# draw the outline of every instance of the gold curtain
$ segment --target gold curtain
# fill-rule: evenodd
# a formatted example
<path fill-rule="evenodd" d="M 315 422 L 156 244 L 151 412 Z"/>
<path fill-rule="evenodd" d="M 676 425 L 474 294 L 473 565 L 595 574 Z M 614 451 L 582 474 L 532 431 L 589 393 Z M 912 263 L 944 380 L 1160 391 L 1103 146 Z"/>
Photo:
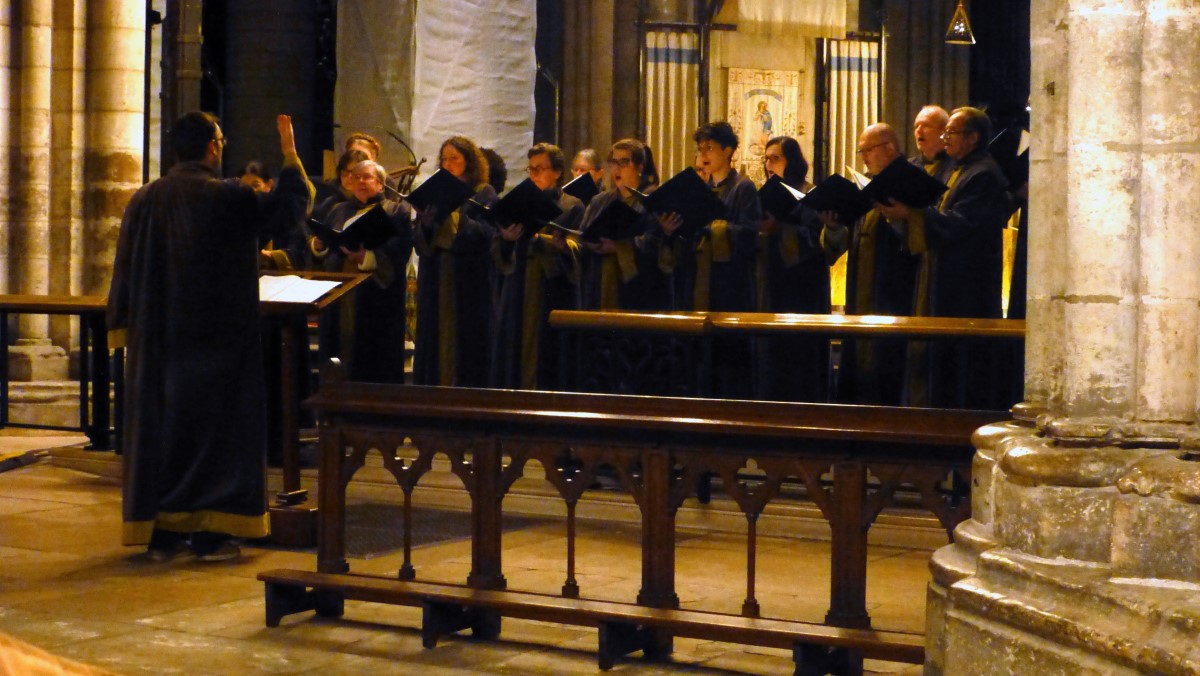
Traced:
<path fill-rule="evenodd" d="M 874 41 L 846 40 L 826 40 L 825 45 L 825 61 L 828 78 L 828 169 L 830 173 L 842 173 L 847 165 L 863 170 L 856 153 L 858 136 L 868 126 L 880 121 L 880 44 Z"/>
<path fill-rule="evenodd" d="M 652 149 L 661 180 L 664 181 L 693 162 L 693 146 L 689 136 L 699 122 L 699 98 L 698 94 L 699 54 L 697 36 L 690 33 L 668 32 L 648 32 L 646 56 L 646 94 L 645 98 L 646 142 Z"/>

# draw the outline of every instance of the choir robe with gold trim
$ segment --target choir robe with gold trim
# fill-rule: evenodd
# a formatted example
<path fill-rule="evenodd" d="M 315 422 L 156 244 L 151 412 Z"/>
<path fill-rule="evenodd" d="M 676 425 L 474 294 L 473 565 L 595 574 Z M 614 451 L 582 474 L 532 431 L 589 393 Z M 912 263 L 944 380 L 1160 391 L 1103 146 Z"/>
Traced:
<path fill-rule="evenodd" d="M 656 218 L 647 213 L 638 198 L 631 197 L 626 203 L 642 215 L 643 233 L 635 237 L 614 241 L 616 252 L 611 254 L 598 254 L 585 247 L 582 253 L 583 275 L 581 283 L 582 310 L 662 311 L 670 309 L 670 289 L 668 280 L 660 264 L 662 232 Z M 584 213 L 581 228 L 585 232 L 608 205 L 615 200 L 622 199 L 619 190 L 613 189 L 600 194 L 592 199 Z"/>
<path fill-rule="evenodd" d="M 915 291 L 915 314 L 925 316 L 976 318 L 1000 318 L 1003 231 L 1011 211 L 1005 176 L 986 150 L 980 149 L 957 161 L 948 181 L 949 189 L 937 206 L 910 212 L 906 225 L 907 248 L 922 258 Z M 997 401 L 998 393 L 992 392 L 992 385 L 1001 381 L 1002 375 L 994 372 L 998 365 L 995 346 L 977 343 L 939 341 L 930 343 L 928 363 L 914 361 L 910 355 L 909 402 L 914 405 L 961 408 L 1006 408 L 1014 402 Z"/>
<path fill-rule="evenodd" d="M 908 251 L 902 231 L 889 225 L 877 210 L 871 210 L 851 227 L 837 234 L 825 229 L 822 238 L 830 262 L 848 250 L 846 273 L 845 313 L 851 315 L 912 316 L 914 292 L 919 259 Z M 894 339 L 844 340 L 840 362 L 837 400 L 846 403 L 900 405 L 903 399 L 907 341 Z M 899 156 L 894 162 L 907 161 Z"/>
<path fill-rule="evenodd" d="M 345 222 L 361 210 L 381 204 L 395 230 L 395 234 L 380 246 L 371 250 L 374 267 L 364 271 L 337 249 L 330 249 L 321 262 L 322 269 L 329 272 L 370 273 L 370 278 L 357 286 L 349 297 L 344 297 L 322 316 L 321 329 L 322 352 L 327 356 L 340 355 L 347 364 L 350 380 L 403 383 L 405 378 L 404 362 L 405 312 L 407 285 L 406 266 L 413 249 L 411 205 L 385 198 L 381 193 L 364 203 L 352 198 L 335 206 L 328 215 L 326 224 L 335 230 L 341 230 Z"/>
<path fill-rule="evenodd" d="M 726 208 L 726 218 L 712 221 L 694 239 L 675 232 L 663 258 L 664 269 L 670 271 L 674 311 L 750 312 L 756 309 L 756 281 L 758 230 L 763 215 L 755 184 L 732 169 L 714 189 Z M 764 387 L 755 374 L 753 351 L 744 337 L 714 339 L 713 344 L 712 369 L 712 395 L 720 397 L 748 399 Z"/>
<path fill-rule="evenodd" d="M 266 235 L 281 210 L 308 208 L 312 189 L 296 156 L 288 156 L 274 191 L 259 194 L 235 181 L 217 180 L 214 170 L 200 162 L 177 163 L 165 176 L 138 190 L 126 209 L 119 235 L 107 311 L 112 346 L 127 349 L 125 405 L 123 496 L 123 543 L 132 545 L 148 543 L 154 529 L 183 533 L 210 531 L 250 538 L 267 536 L 269 529 L 265 477 L 266 415 L 257 285 L 259 236 Z"/>
<path fill-rule="evenodd" d="M 551 244 L 555 228 L 547 227 L 532 236 L 511 242 L 497 236 L 493 244 L 493 256 L 498 271 L 499 297 L 495 319 L 496 328 L 492 361 L 492 385 L 499 388 L 545 389 L 557 387 L 558 354 L 557 345 L 550 337 L 548 329 L 549 313 L 555 309 L 575 309 L 579 308 L 580 246 L 576 238 L 568 238 L 565 251 L 559 251 Z M 577 229 L 584 212 L 583 202 L 554 188 L 549 193 L 564 213 L 554 221 L 570 229 Z"/>
<path fill-rule="evenodd" d="M 775 313 L 829 314 L 831 310 L 830 285 L 830 269 L 820 241 L 821 224 L 816 213 L 803 207 L 798 218 L 780 222 L 780 231 L 769 235 L 760 233 L 758 311 Z M 760 398 L 779 400 L 819 402 L 826 400 L 829 359 L 829 340 L 821 337 L 801 336 L 760 340 L 764 353 L 760 360 L 764 370 L 760 372 Z"/>
<path fill-rule="evenodd" d="M 731 168 L 727 176 L 713 189 L 726 207 L 726 218 L 713 221 L 692 239 L 676 234 L 668 239 L 669 252 L 664 258 L 664 268 L 670 270 L 674 311 L 753 311 L 755 307 L 755 277 L 758 229 L 763 214 L 754 183 Z"/>
<path fill-rule="evenodd" d="M 419 258 L 416 351 L 414 362 L 414 383 L 424 385 L 482 387 L 488 384 L 494 266 L 491 259 L 491 244 L 497 230 L 485 220 L 481 208 L 469 201 L 440 222 L 414 228 L 414 242 Z M 478 188 L 473 200 L 480 205 L 491 206 L 497 199 L 495 189 L 486 184 Z"/>

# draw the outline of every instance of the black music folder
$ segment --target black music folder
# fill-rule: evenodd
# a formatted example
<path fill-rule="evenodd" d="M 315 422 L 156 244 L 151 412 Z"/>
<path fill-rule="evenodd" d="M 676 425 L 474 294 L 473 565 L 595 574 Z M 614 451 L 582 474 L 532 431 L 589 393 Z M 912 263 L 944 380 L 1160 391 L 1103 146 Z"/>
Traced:
<path fill-rule="evenodd" d="M 457 209 L 468 199 L 473 196 L 474 190 L 464 182 L 443 169 L 439 169 L 405 197 L 405 200 L 418 209 L 423 211 L 431 208 L 435 210 L 435 220 L 441 220 Z"/>
<path fill-rule="evenodd" d="M 531 236 L 554 219 L 562 214 L 562 210 L 554 200 L 527 178 L 507 192 L 492 206 L 484 208 L 485 217 L 496 227 L 506 227 L 515 223 L 523 223 L 525 237 Z"/>
<path fill-rule="evenodd" d="M 644 202 L 645 210 L 655 214 L 677 213 L 683 220 L 683 224 L 676 234 L 692 234 L 707 226 L 711 221 L 726 217 L 726 206 L 694 169 L 689 167 L 681 171 L 647 196 Z"/>
<path fill-rule="evenodd" d="M 862 191 L 869 199 L 879 203 L 897 202 L 912 208 L 921 209 L 935 204 L 946 190 L 947 186 L 931 176 L 921 167 L 916 166 L 901 158 L 892 162 L 870 181 Z"/>
<path fill-rule="evenodd" d="M 568 183 L 562 189 L 564 193 L 574 196 L 587 206 L 594 197 L 600 193 L 600 189 L 590 172 L 585 172 Z"/>
<path fill-rule="evenodd" d="M 375 206 L 348 219 L 343 225 L 341 230 L 336 230 L 315 219 L 309 219 L 309 226 L 315 236 L 323 242 L 327 248 L 335 249 L 342 247 L 352 251 L 362 248 L 371 249 L 377 248 L 395 235 L 396 231 L 389 216 L 379 203 Z"/>
<path fill-rule="evenodd" d="M 583 242 L 597 243 L 602 239 L 618 240 L 629 239 L 643 234 L 647 215 L 637 210 L 618 197 L 607 204 L 583 232 L 582 236 Z M 639 199 L 644 199 L 645 195 L 635 192 Z"/>
<path fill-rule="evenodd" d="M 836 213 L 839 222 L 846 224 L 855 222 L 873 208 L 873 201 L 862 192 L 855 183 L 837 174 L 833 174 L 819 183 L 800 200 L 802 204 L 816 212 L 831 211 Z"/>
<path fill-rule="evenodd" d="M 778 176 L 772 175 L 757 192 L 764 212 L 769 213 L 779 220 L 786 220 L 793 215 L 805 193 L 790 186 L 783 182 Z"/>

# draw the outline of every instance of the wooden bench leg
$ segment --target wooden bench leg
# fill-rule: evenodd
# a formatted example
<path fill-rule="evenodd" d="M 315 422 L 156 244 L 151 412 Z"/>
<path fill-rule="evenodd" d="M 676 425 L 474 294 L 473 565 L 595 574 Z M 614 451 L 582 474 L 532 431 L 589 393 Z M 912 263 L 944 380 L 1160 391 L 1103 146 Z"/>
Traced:
<path fill-rule="evenodd" d="M 314 598 L 301 586 L 267 582 L 265 586 L 265 595 L 266 627 L 278 627 L 282 618 L 291 614 L 315 609 Z"/>
<path fill-rule="evenodd" d="M 498 637 L 501 629 L 501 615 L 494 610 L 475 608 L 466 608 L 458 605 L 432 602 L 423 603 L 422 633 L 422 646 L 427 649 L 433 649 L 441 637 L 470 628 L 473 637 L 482 640 L 490 640 Z"/>
<path fill-rule="evenodd" d="M 600 622 L 599 629 L 598 664 L 600 669 L 607 671 L 614 667 L 618 659 L 640 650 L 647 659 L 660 659 L 669 656 L 673 651 L 673 636 L 660 629 L 651 628 L 616 622 Z"/>
<path fill-rule="evenodd" d="M 837 676 L 860 676 L 863 672 L 863 660 L 860 652 L 846 649 L 810 644 L 797 643 L 793 649 L 793 657 L 795 665 L 794 676 L 823 676 L 828 673 Z"/>
<path fill-rule="evenodd" d="M 335 592 L 317 589 L 311 592 L 313 600 L 313 606 L 316 612 L 320 617 L 329 618 L 341 618 L 344 614 L 344 598 L 342 594 Z"/>

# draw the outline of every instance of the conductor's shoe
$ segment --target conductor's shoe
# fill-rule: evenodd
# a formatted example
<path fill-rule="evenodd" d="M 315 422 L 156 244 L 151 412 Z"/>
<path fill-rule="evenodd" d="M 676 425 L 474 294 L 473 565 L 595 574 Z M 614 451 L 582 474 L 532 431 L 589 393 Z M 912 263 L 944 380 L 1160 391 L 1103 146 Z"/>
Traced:
<path fill-rule="evenodd" d="M 226 534 L 206 532 L 194 533 L 191 539 L 191 547 L 198 560 L 206 562 L 215 562 L 231 560 L 239 557 L 241 553 L 240 549 Z"/>
<path fill-rule="evenodd" d="M 156 563 L 164 563 L 172 560 L 188 551 L 188 542 L 183 534 L 155 529 L 153 533 L 146 552 L 146 559 Z"/>
<path fill-rule="evenodd" d="M 232 560 L 241 557 L 241 552 L 240 547 L 231 541 L 227 540 L 218 545 L 215 549 L 202 554 L 197 553 L 197 559 L 204 562 L 216 562 Z"/>

